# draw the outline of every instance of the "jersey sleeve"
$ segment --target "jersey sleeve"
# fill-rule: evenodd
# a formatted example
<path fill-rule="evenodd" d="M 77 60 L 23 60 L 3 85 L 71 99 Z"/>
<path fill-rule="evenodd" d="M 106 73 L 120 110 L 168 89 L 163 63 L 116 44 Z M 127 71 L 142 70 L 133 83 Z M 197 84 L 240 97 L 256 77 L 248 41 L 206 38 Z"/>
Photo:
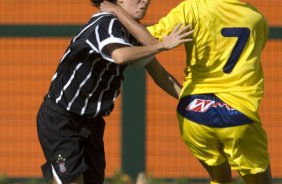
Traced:
<path fill-rule="evenodd" d="M 127 30 L 121 24 L 116 17 L 110 16 L 109 17 L 105 17 L 100 24 L 96 27 L 94 36 L 95 35 L 99 52 L 102 56 L 103 58 L 112 62 L 114 62 L 112 58 L 106 53 L 104 47 L 110 44 L 120 44 L 125 45 L 132 46 L 129 41 L 129 34 Z"/>
<path fill-rule="evenodd" d="M 173 30 L 175 26 L 181 23 L 183 24 L 182 27 L 188 25 L 191 19 L 190 18 L 190 12 L 189 14 L 190 9 L 190 7 L 189 9 L 190 4 L 188 1 L 184 1 L 170 11 L 166 16 L 160 19 L 158 23 L 152 26 L 147 27 L 147 29 L 151 34 L 154 37 L 160 40 L 161 42 L 163 39 L 163 37 L 169 35 Z"/>

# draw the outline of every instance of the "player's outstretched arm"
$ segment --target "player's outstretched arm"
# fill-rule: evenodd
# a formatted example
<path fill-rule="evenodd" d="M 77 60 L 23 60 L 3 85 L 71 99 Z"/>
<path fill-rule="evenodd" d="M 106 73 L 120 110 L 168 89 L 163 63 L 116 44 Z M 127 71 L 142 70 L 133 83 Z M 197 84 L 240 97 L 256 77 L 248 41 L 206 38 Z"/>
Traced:
<path fill-rule="evenodd" d="M 188 37 L 193 33 L 190 30 L 188 33 L 189 27 L 189 26 L 183 27 L 185 28 L 180 28 L 181 25 L 179 23 L 174 29 L 166 38 L 164 38 L 163 42 L 159 42 L 153 45 L 141 46 L 135 46 L 129 47 L 124 45 L 118 44 L 110 44 L 104 47 L 105 51 L 105 52 L 110 54 L 114 61 L 118 64 L 130 64 L 137 61 L 141 59 L 143 59 L 149 56 L 153 56 L 160 52 L 172 49 L 182 44 L 183 43 L 192 41 L 192 39 Z"/>

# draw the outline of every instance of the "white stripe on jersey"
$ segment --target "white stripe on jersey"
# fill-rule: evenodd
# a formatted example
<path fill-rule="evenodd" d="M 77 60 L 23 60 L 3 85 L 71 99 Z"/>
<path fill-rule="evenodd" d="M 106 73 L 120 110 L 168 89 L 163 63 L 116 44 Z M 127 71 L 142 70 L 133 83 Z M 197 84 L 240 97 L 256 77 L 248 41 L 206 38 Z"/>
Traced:
<path fill-rule="evenodd" d="M 72 42 L 75 42 L 78 37 L 85 31 L 99 20 L 105 16 L 100 16 L 102 17 L 97 18 L 97 20 L 96 20 L 87 26 L 74 38 Z"/>
<path fill-rule="evenodd" d="M 96 117 L 99 112 L 101 108 L 101 102 L 104 92 L 108 90 L 110 88 L 110 84 L 112 80 L 113 80 L 115 76 L 113 74 L 109 80 L 107 88 L 101 91 L 98 101 L 97 105 L 97 109 L 95 114 L 94 117 Z"/>
<path fill-rule="evenodd" d="M 125 45 L 127 45 L 131 46 L 132 45 L 128 43 L 123 40 L 123 39 L 115 37 L 112 35 L 112 31 L 109 31 L 113 28 L 110 26 L 113 26 L 115 20 L 118 20 L 116 19 L 112 19 L 110 23 L 109 30 L 108 28 L 108 32 L 110 36 L 110 37 L 106 39 L 101 42 L 101 40 L 99 36 L 99 26 L 98 24 L 95 30 L 96 40 L 99 47 L 99 52 L 97 53 L 100 53 L 104 59 L 105 59 L 111 62 L 114 62 L 114 60 L 109 56 L 102 52 L 102 50 L 104 47 L 105 46 L 112 43 L 117 43 Z"/>
<path fill-rule="evenodd" d="M 104 15 L 114 15 L 108 12 L 101 12 L 99 13 L 93 14 L 92 17 L 94 17 Z"/>
<path fill-rule="evenodd" d="M 53 75 L 52 80 L 53 82 L 55 80 L 57 76 L 57 72 Z"/>
<path fill-rule="evenodd" d="M 100 41 L 101 43 L 98 31 L 99 27 L 99 25 L 97 25 L 95 29 L 95 32 L 97 44 L 99 47 Z"/>
<path fill-rule="evenodd" d="M 97 53 L 99 53 L 98 49 L 93 45 L 95 44 L 92 44 L 87 38 L 86 43 Z"/>
<path fill-rule="evenodd" d="M 99 43 L 99 50 L 101 54 L 103 54 L 102 51 L 103 48 L 107 45 L 113 43 L 117 43 L 125 45 L 131 46 L 133 45 L 129 43 L 124 41 L 123 39 L 115 37 L 110 37 L 106 39 Z"/>
<path fill-rule="evenodd" d="M 60 64 L 71 51 L 69 48 L 67 51 L 63 56 L 60 62 Z"/>
<path fill-rule="evenodd" d="M 114 60 L 103 53 L 101 52 L 100 47 L 100 43 L 101 43 L 98 31 L 99 29 L 99 24 L 95 29 L 96 40 L 99 47 L 99 52 L 97 53 L 100 53 L 104 59 L 105 59 L 111 62 L 114 62 Z"/>
<path fill-rule="evenodd" d="M 120 65 L 117 65 L 116 69 L 116 73 L 118 77 L 120 74 Z M 117 90 L 114 95 L 113 101 L 114 103 L 118 95 L 118 91 L 120 90 Z M 121 83 L 120 86 L 122 86 L 122 80 L 119 82 Z"/>
<path fill-rule="evenodd" d="M 88 104 L 89 99 L 91 98 L 93 94 L 96 90 L 99 85 L 99 84 L 102 80 L 102 77 L 105 72 L 108 68 L 111 63 L 107 63 L 107 64 L 102 72 L 101 72 L 98 80 L 95 87 L 94 88 L 85 100 L 85 102 L 80 114 L 83 115 L 84 115 L 86 109 Z"/>
<path fill-rule="evenodd" d="M 112 32 L 113 25 L 114 23 L 117 19 L 115 18 L 113 18 L 110 23 L 109 26 L 108 32 L 111 37 L 113 37 Z"/>
<path fill-rule="evenodd" d="M 62 184 L 62 182 L 56 172 L 52 164 L 51 163 L 52 171 L 54 178 L 55 179 L 57 184 Z"/>
<path fill-rule="evenodd" d="M 68 87 L 71 83 L 74 78 L 75 75 L 77 70 L 82 66 L 82 63 L 78 63 L 78 64 L 73 72 L 72 76 L 70 78 L 66 84 L 64 86 L 61 92 L 60 91 L 60 96 L 56 99 L 56 103 L 57 103 L 61 100 L 63 93 Z"/>
<path fill-rule="evenodd" d="M 95 60 L 92 62 L 92 64 L 91 69 L 84 80 L 79 84 L 79 87 L 71 101 L 68 103 L 67 110 L 71 110 L 70 109 L 73 103 L 78 96 L 82 88 L 90 78 L 92 76 L 92 72 L 95 64 L 99 59 L 99 58 Z"/>
<path fill-rule="evenodd" d="M 117 90 L 114 95 L 113 100 L 114 103 L 116 99 L 117 99 L 118 93 L 118 91 L 120 90 Z M 122 80 L 120 85 L 121 87 L 122 84 Z"/>
<path fill-rule="evenodd" d="M 65 53 L 60 61 L 60 64 L 64 59 L 71 51 L 69 48 L 66 53 Z M 53 82 L 55 80 L 57 76 L 57 72 L 53 75 L 52 80 Z"/>

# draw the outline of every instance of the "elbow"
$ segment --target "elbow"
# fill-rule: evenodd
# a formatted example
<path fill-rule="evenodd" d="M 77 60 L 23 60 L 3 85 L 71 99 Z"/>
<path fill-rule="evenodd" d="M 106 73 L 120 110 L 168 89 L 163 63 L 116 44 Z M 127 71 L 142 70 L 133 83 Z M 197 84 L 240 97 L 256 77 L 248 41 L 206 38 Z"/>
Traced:
<path fill-rule="evenodd" d="M 119 65 L 124 64 L 126 62 L 121 58 L 113 58 L 114 62 Z"/>
<path fill-rule="evenodd" d="M 119 52 L 113 52 L 112 55 L 112 59 L 113 59 L 115 63 L 120 65 L 121 64 L 125 64 L 126 62 L 126 58 L 123 56 L 125 55 Z"/>

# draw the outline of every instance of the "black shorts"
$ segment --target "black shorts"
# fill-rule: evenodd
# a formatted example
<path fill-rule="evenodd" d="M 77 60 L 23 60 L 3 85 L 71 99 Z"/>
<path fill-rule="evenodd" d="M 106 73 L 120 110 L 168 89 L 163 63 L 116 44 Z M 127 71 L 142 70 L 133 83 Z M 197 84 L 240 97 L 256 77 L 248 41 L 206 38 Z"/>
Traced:
<path fill-rule="evenodd" d="M 37 127 L 39 140 L 43 150 L 47 162 L 42 167 L 42 172 L 47 183 L 50 179 L 55 178 L 57 182 L 66 183 L 71 182 L 79 176 L 83 174 L 85 184 L 103 184 L 105 173 L 105 158 L 103 138 L 105 123 L 104 119 L 102 117 L 90 118 L 81 117 L 70 113 L 64 110 L 54 103 L 47 97 L 46 97 L 38 112 L 37 119 Z"/>

